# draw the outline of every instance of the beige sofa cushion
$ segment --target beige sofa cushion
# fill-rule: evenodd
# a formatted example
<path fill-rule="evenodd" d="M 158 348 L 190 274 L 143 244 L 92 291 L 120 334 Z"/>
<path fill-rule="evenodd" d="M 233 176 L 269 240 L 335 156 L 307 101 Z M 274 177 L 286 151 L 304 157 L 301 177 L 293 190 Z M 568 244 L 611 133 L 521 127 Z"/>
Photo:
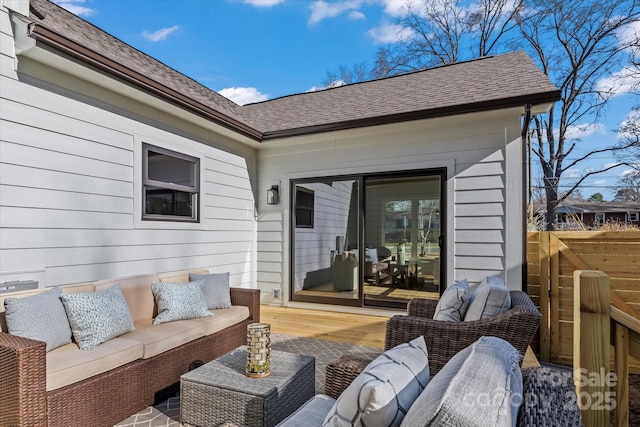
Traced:
<path fill-rule="evenodd" d="M 7 298 L 22 298 L 38 294 L 50 289 L 52 288 L 41 288 L 29 290 L 0 294 L 0 330 L 3 332 L 8 332 L 6 323 L 4 301 Z M 59 286 L 63 293 L 75 293 L 94 292 L 94 286 L 91 282 L 87 284 L 82 284 Z"/>
<path fill-rule="evenodd" d="M 82 350 L 74 343 L 57 348 L 47 353 L 46 358 L 46 385 L 47 391 L 54 390 L 65 386 L 105 372 L 141 358 L 143 354 L 143 346 L 140 342 L 119 337 L 107 341 L 90 350 Z"/>
<path fill-rule="evenodd" d="M 151 290 L 151 283 L 160 281 L 158 275 L 154 274 L 131 276 L 121 278 L 101 280 L 95 283 L 95 287 L 96 291 L 103 290 L 113 286 L 119 284 L 123 294 L 126 300 L 134 323 L 139 321 L 152 319 L 156 313 L 156 309 L 154 297 Z"/>
<path fill-rule="evenodd" d="M 145 319 L 135 323 L 135 330 L 122 336 L 122 338 L 139 341 L 144 344 L 144 351 L 143 358 L 149 358 L 198 338 L 217 332 L 244 320 L 249 317 L 249 309 L 245 306 L 233 306 L 227 309 L 212 310 L 213 316 L 209 317 L 175 321 L 156 325 L 152 325 L 152 319 Z"/>
<path fill-rule="evenodd" d="M 161 282 L 184 283 L 189 282 L 189 273 L 196 274 L 208 274 L 210 273 L 208 269 L 193 269 L 191 270 L 185 270 L 172 272 L 160 273 L 158 275 Z"/>

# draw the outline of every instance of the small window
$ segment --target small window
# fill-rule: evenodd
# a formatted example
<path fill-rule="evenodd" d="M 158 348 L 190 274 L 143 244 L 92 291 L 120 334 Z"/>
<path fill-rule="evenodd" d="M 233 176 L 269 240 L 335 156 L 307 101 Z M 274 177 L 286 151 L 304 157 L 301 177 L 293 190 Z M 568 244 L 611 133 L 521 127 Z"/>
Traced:
<path fill-rule="evenodd" d="M 595 224 L 598 225 L 603 225 L 605 222 L 605 213 L 595 213 Z"/>
<path fill-rule="evenodd" d="M 143 212 L 142 219 L 147 220 L 164 220 L 190 222 L 198 222 L 199 200 L 199 159 L 176 152 L 147 144 L 143 144 Z"/>
<path fill-rule="evenodd" d="M 628 215 L 628 221 L 633 222 L 638 222 L 640 219 L 640 217 L 639 212 L 629 212 Z"/>
<path fill-rule="evenodd" d="M 314 228 L 314 214 L 315 198 L 314 191 L 303 187 L 296 186 L 295 203 L 295 220 L 297 228 Z"/>

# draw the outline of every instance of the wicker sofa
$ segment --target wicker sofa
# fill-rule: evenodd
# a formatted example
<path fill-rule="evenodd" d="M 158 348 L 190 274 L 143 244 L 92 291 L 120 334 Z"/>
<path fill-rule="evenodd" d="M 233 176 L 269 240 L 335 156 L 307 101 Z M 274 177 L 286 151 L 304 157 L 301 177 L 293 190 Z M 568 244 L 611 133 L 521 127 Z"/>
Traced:
<path fill-rule="evenodd" d="M 260 320 L 259 290 L 230 288 L 231 308 L 214 311 L 205 328 L 197 322 L 203 319 L 180 320 L 156 326 L 151 324 L 151 317 L 157 313 L 150 284 L 155 281 L 187 283 L 190 273 L 206 274 L 209 270 L 192 270 L 161 274 L 155 274 L 106 280 L 94 283 L 61 287 L 64 292 L 93 292 L 118 283 L 130 309 L 136 330 L 108 341 L 91 350 L 82 351 L 74 343 L 46 352 L 44 342 L 19 337 L 7 333 L 4 313 L 0 313 L 0 402 L 0 426 L 110 426 L 151 405 L 178 382 L 181 375 L 187 372 L 191 363 L 195 361 L 209 362 L 246 342 L 246 325 Z M 140 341 L 139 357 L 120 358 L 120 362 L 105 355 L 112 342 Z M 20 297 L 43 291 L 23 291 L 17 295 L 3 294 L 0 306 L 2 312 L 4 299 L 9 296 Z M 105 361 L 115 366 L 103 371 Z M 69 366 L 69 360 L 76 360 L 79 366 Z"/>

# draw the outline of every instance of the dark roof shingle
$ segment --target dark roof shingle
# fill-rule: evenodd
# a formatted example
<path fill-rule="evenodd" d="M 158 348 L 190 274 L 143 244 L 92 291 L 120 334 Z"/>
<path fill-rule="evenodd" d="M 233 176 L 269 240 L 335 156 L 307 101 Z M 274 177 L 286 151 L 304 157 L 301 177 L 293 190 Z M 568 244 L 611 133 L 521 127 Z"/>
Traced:
<path fill-rule="evenodd" d="M 105 61 L 105 68 L 126 76 L 144 88 L 154 87 L 155 93 L 248 136 L 258 140 L 448 115 L 556 101 L 561 96 L 557 89 L 525 53 L 521 51 L 454 64 L 408 74 L 318 91 L 287 96 L 250 105 L 240 106 L 199 83 L 125 43 L 47 0 L 30 0 L 35 11 L 30 18 L 58 39 L 54 43 L 51 39 L 52 35 L 31 31 L 45 43 L 49 42 L 58 48 L 70 41 L 70 51 L 86 50 L 95 62 Z M 81 58 L 89 58 L 85 52 Z"/>

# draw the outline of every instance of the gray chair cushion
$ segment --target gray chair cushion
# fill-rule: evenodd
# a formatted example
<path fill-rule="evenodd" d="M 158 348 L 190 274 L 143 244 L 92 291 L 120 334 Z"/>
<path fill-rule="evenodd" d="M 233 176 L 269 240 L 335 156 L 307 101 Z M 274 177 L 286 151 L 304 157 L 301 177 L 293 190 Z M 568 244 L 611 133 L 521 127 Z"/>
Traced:
<path fill-rule="evenodd" d="M 231 301 L 229 283 L 229 278 L 230 272 L 224 273 L 202 274 L 189 273 L 189 281 L 195 281 L 204 280 L 202 290 L 209 310 L 225 308 L 231 307 Z"/>
<path fill-rule="evenodd" d="M 486 319 L 497 315 L 510 309 L 511 305 L 510 291 L 506 287 L 501 279 L 496 277 L 486 277 L 472 295 L 470 301 L 464 320 L 467 321 L 472 321 Z"/>
<path fill-rule="evenodd" d="M 523 382 L 519 364 L 520 356 L 517 350 L 510 344 L 501 338 L 485 336 L 455 355 L 430 382 L 424 391 L 416 400 L 405 417 L 401 425 L 406 427 L 421 426 L 448 426 L 452 427 L 467 426 L 487 427 L 504 426 L 515 426 L 522 398 Z"/>
<path fill-rule="evenodd" d="M 429 381 L 429 371 L 427 350 L 424 337 L 420 336 L 409 343 L 404 343 L 386 351 L 371 362 L 340 395 L 326 417 L 323 426 L 351 426 L 355 425 L 371 427 L 379 427 L 398 426 L 418 395 L 422 392 Z"/>
<path fill-rule="evenodd" d="M 45 342 L 47 352 L 63 345 L 71 343 L 72 334 L 65 310 L 60 298 L 62 294 L 61 289 L 57 287 L 38 294 L 22 298 L 16 298 L 10 297 L 5 299 L 5 314 L 8 332 L 13 335 Z"/>
<path fill-rule="evenodd" d="M 436 306 L 433 319 L 441 321 L 448 321 L 459 322 L 463 320 L 468 309 L 470 297 L 469 285 L 467 279 L 462 279 L 449 286 L 442 295 Z"/>
<path fill-rule="evenodd" d="M 321 426 L 327 414 L 333 406 L 336 400 L 323 394 L 317 394 L 283 421 L 276 426 L 281 427 L 317 427 Z"/>

